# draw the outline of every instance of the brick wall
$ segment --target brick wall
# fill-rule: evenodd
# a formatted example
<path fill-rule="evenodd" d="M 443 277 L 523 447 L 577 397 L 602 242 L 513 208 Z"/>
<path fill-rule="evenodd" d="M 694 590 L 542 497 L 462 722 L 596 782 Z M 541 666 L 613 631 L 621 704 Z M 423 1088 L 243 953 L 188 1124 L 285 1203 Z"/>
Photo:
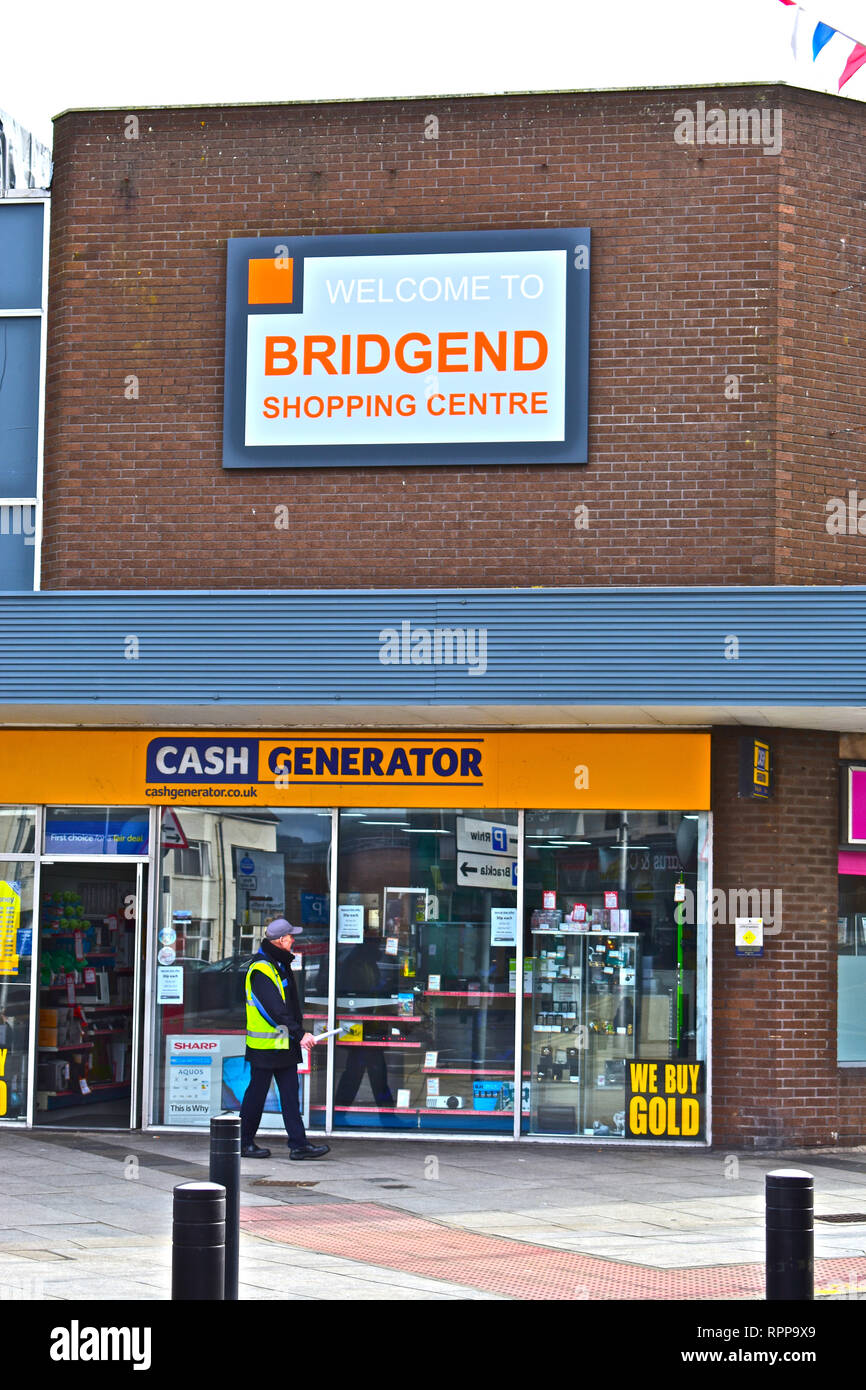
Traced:
<path fill-rule="evenodd" d="M 127 140 L 126 112 L 69 113 L 56 121 L 47 410 L 44 582 L 48 588 L 772 583 L 772 409 L 779 159 L 756 147 L 677 144 L 675 113 L 700 101 L 727 108 L 779 106 L 779 89 L 736 89 L 386 102 L 139 112 L 140 139 Z M 571 468 L 535 466 L 222 471 L 221 432 L 225 246 L 228 236 L 452 230 L 589 224 L 593 235 L 589 465 Z M 590 528 L 574 530 L 574 507 L 589 506 Z M 726 399 L 725 377 L 741 376 L 740 399 Z M 275 507 L 290 507 L 290 530 L 275 529 Z M 439 140 L 425 139 L 426 117 L 439 118 Z M 139 399 L 124 395 L 131 376 L 138 378 Z"/>
<path fill-rule="evenodd" d="M 862 1072 L 838 1068 L 836 1061 L 836 951 L 838 812 L 838 735 L 777 729 L 769 732 L 776 766 L 776 795 L 767 803 L 738 799 L 739 729 L 716 729 L 713 734 L 714 879 L 717 890 L 764 888 L 783 893 L 781 931 L 766 936 L 764 957 L 735 957 L 732 925 L 715 927 L 713 959 L 713 1144 L 765 1148 L 780 1145 L 822 1145 L 862 1143 L 866 1134 L 866 1080 Z"/>
<path fill-rule="evenodd" d="M 866 187 L 862 174 L 864 115 L 861 104 L 801 91 L 784 114 L 784 134 L 780 168 L 778 368 L 776 438 L 776 582 L 782 584 L 862 583 L 866 556 L 866 416 L 863 409 L 862 383 L 866 328 L 863 287 L 866 270 L 866 234 L 863 223 Z M 833 498 L 848 501 L 851 491 L 864 506 L 851 531 L 828 533 L 828 504 Z"/>

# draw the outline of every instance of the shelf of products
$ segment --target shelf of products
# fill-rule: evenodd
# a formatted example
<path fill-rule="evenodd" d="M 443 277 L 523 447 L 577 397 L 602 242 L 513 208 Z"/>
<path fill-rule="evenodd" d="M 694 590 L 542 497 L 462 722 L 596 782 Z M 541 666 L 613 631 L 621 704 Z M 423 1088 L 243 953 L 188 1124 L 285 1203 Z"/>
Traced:
<path fill-rule="evenodd" d="M 509 1077 L 513 1076 L 513 1069 L 506 1069 L 464 1068 L 430 1067 L 425 1066 L 421 1068 L 424 1074 L 447 1075 L 490 1076 L 496 1076 Z"/>
<path fill-rule="evenodd" d="M 424 997 L 491 999 L 513 998 L 512 994 L 508 992 L 482 991 L 461 991 L 433 990 L 427 989 L 424 993 Z"/>
<path fill-rule="evenodd" d="M 532 1061 L 530 1122 L 531 1132 L 607 1136 L 625 1133 L 626 1064 L 635 1054 L 639 935 L 635 932 L 594 929 L 582 931 L 563 930 L 557 921 L 559 913 L 534 913 L 532 931 L 535 953 L 529 962 L 533 978 L 528 1044 Z"/>
<path fill-rule="evenodd" d="M 88 1083 L 88 1093 L 76 1089 L 49 1093 L 44 1096 L 44 1109 L 49 1110 L 87 1104 L 114 1098 L 122 1098 L 129 1093 L 128 1083 Z"/>
<path fill-rule="evenodd" d="M 383 1016 L 379 1014 L 351 1014 L 337 1014 L 337 1022 L 376 1022 L 381 1023 L 383 1020 Z M 418 1015 L 399 1015 L 399 1021 L 401 1025 L 409 1023 L 418 1023 L 424 1021 L 422 1016 Z"/>
<path fill-rule="evenodd" d="M 399 1115 L 415 1115 L 419 1114 L 440 1115 L 445 1111 L 450 1115 L 463 1118 L 470 1118 L 477 1117 L 475 1111 L 458 1107 L 443 1107 L 439 1108 L 395 1105 L 384 1107 L 358 1105 L 334 1106 L 335 1112 L 356 1113 L 379 1113 L 383 1111 L 391 1111 Z M 513 1116 L 513 1110 L 499 1110 L 498 1114 Z"/>

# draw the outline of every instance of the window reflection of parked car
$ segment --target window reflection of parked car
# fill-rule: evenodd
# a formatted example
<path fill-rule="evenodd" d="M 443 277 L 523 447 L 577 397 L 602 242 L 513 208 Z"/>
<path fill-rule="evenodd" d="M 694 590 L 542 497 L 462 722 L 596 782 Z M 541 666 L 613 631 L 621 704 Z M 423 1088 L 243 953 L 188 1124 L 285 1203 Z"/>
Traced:
<path fill-rule="evenodd" d="M 243 953 L 215 962 L 209 962 L 193 957 L 177 957 L 177 964 L 182 966 L 184 974 L 184 1010 L 187 1017 L 196 1014 L 219 1015 L 229 1015 L 236 1020 L 239 1028 L 243 1026 L 244 1008 L 244 982 L 247 969 L 252 958 L 252 953 Z"/>

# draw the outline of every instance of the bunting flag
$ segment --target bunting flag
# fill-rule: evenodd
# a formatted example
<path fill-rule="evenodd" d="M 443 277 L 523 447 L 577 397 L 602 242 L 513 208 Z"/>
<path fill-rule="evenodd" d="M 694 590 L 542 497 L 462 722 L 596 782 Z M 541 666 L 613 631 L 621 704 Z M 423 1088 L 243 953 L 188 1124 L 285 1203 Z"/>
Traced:
<path fill-rule="evenodd" d="M 839 83 L 839 91 L 844 85 L 866 62 L 866 45 L 857 43 L 848 60 Z"/>
<path fill-rule="evenodd" d="M 831 70 L 834 77 L 841 67 L 837 91 L 841 90 L 850 79 L 866 62 L 866 44 L 826 23 L 817 19 L 795 0 L 781 0 L 781 3 L 796 9 L 792 39 L 792 48 L 796 60 L 807 58 L 816 66 L 816 76 L 826 76 Z"/>

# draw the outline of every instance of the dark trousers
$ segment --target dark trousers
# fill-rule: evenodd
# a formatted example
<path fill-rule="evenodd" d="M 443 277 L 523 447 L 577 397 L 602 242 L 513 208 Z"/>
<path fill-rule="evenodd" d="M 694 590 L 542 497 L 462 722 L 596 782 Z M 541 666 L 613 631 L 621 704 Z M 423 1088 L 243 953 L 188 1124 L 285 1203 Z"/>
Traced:
<path fill-rule="evenodd" d="M 375 1049 L 349 1048 L 344 1049 L 348 1054 L 344 1071 L 337 1086 L 335 1100 L 336 1106 L 350 1106 L 354 1101 L 366 1071 L 369 1077 L 376 1105 L 383 1108 L 394 1106 L 394 1098 L 389 1086 L 384 1055 Z"/>
<path fill-rule="evenodd" d="M 242 1148 L 253 1143 L 260 1123 L 271 1079 L 275 1080 L 279 1092 L 282 1114 L 290 1148 L 302 1147 L 308 1141 L 300 1112 L 298 1076 L 296 1063 L 276 1068 L 252 1066 L 250 1081 L 243 1098 L 240 1109 Z"/>

